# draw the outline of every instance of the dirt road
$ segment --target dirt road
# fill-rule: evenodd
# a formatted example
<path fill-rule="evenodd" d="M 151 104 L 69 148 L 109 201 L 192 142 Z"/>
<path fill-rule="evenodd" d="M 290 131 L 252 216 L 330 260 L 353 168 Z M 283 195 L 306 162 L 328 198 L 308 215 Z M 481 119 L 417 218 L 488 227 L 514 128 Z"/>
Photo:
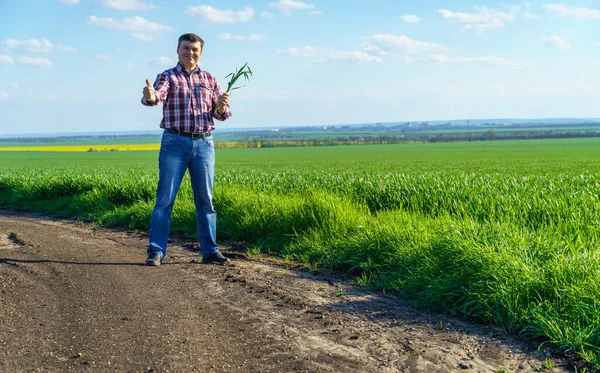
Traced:
<path fill-rule="evenodd" d="M 492 337 L 490 331 L 444 316 L 411 310 L 399 299 L 355 288 L 332 276 L 317 276 L 289 269 L 273 260 L 255 257 L 250 259 L 224 246 L 222 251 L 237 256 L 229 266 L 202 265 L 199 256 L 183 243 L 172 243 L 163 266 L 144 267 L 146 239 L 142 234 L 112 230 L 0 210 L 0 372 L 65 372 L 69 371 L 114 372 L 499 372 L 504 367 L 510 372 L 533 372 L 545 362 L 545 352 L 536 352 L 532 347 L 501 337 Z M 554 369 L 544 371 L 564 372 L 561 361 L 551 357 Z"/>

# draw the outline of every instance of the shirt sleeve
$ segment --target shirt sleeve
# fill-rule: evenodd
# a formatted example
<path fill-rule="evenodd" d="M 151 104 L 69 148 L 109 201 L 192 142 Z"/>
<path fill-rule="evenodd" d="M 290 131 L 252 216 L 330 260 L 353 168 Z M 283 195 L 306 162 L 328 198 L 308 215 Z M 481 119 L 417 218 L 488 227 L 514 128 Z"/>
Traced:
<path fill-rule="evenodd" d="M 213 118 L 219 120 L 219 121 L 223 121 L 233 116 L 230 110 L 229 105 L 227 105 L 226 110 L 224 114 L 220 115 L 216 109 L 216 108 L 218 104 L 218 99 L 222 94 L 223 93 L 217 80 L 215 78 L 214 88 L 213 103 L 212 107 L 215 108 L 212 112 Z"/>
<path fill-rule="evenodd" d="M 141 100 L 141 103 L 146 106 L 155 106 L 162 102 L 166 100 L 168 95 L 170 85 L 169 82 L 168 75 L 165 73 L 161 73 L 163 74 L 158 75 L 156 80 L 153 85 L 154 89 L 155 89 L 156 101 L 152 103 L 147 102 L 143 96 Z"/>

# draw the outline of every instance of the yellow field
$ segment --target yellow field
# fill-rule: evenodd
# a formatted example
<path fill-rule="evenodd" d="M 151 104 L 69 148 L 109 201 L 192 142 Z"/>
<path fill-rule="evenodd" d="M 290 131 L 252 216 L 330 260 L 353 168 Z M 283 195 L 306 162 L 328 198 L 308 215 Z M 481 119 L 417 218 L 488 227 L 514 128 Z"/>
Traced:
<path fill-rule="evenodd" d="M 130 151 L 140 151 L 159 150 L 160 144 L 128 144 L 110 145 L 107 144 L 103 145 L 85 145 L 51 146 L 28 146 L 6 147 L 0 147 L 0 152 L 4 151 L 19 152 L 87 152 Z"/>

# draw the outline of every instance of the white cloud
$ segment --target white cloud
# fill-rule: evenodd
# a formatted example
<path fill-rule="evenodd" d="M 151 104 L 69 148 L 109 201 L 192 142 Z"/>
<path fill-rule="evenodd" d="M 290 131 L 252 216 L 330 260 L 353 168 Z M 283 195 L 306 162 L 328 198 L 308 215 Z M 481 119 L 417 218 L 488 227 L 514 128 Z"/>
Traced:
<path fill-rule="evenodd" d="M 4 42 L 7 48 L 23 52 L 32 53 L 48 53 L 52 51 L 53 47 L 52 43 L 46 39 L 39 40 L 35 39 L 20 40 L 12 39 L 6 39 Z"/>
<path fill-rule="evenodd" d="M 109 61 L 113 60 L 114 57 L 109 55 L 103 54 L 96 54 L 96 58 L 99 60 L 105 61 Z"/>
<path fill-rule="evenodd" d="M 12 83 L 11 86 L 11 88 L 15 89 L 19 89 L 21 87 L 16 83 Z"/>
<path fill-rule="evenodd" d="M 156 40 L 168 32 L 172 31 L 171 27 L 146 20 L 145 18 L 137 16 L 132 18 L 126 18 L 122 21 L 114 20 L 111 18 L 99 18 L 95 16 L 90 16 L 89 19 L 92 24 L 111 29 L 125 31 L 135 38 L 143 41 L 150 42 Z"/>
<path fill-rule="evenodd" d="M 73 52 L 77 51 L 77 49 L 72 47 L 61 45 L 57 45 L 56 48 L 58 51 L 65 52 Z"/>
<path fill-rule="evenodd" d="M 162 57 L 158 57 L 151 59 L 153 60 L 149 63 L 152 65 L 166 67 L 171 67 L 175 65 L 175 61 L 167 57 L 161 56 Z"/>
<path fill-rule="evenodd" d="M 406 53 L 411 53 L 411 54 L 428 52 L 438 50 L 444 50 L 448 49 L 436 43 L 434 43 L 412 40 L 404 35 L 399 36 L 388 34 L 380 34 L 366 39 L 366 43 L 361 45 L 364 51 L 371 52 L 382 55 Z"/>
<path fill-rule="evenodd" d="M 104 7 L 122 11 L 145 10 L 156 9 L 152 2 L 146 2 L 139 0 L 101 0 L 101 3 Z"/>
<path fill-rule="evenodd" d="M 357 51 L 330 51 L 325 54 L 323 62 L 334 61 L 345 61 L 368 62 L 382 62 L 381 57 L 371 55 L 365 52 Z"/>
<path fill-rule="evenodd" d="M 420 61 L 432 62 L 446 64 L 468 64 L 491 65 L 496 65 L 509 66 L 516 69 L 528 69 L 533 67 L 531 64 L 523 63 L 505 58 L 488 56 L 476 57 L 453 57 L 441 54 L 432 54 L 421 60 Z"/>
<path fill-rule="evenodd" d="M 272 13 L 263 11 L 263 12 L 260 13 L 260 15 L 262 18 L 273 19 L 277 17 L 273 14 Z"/>
<path fill-rule="evenodd" d="M 560 37 L 555 35 L 551 35 L 551 36 L 543 38 L 542 40 L 547 47 L 552 47 L 560 49 L 569 49 L 572 47 L 571 43 L 564 39 Z"/>
<path fill-rule="evenodd" d="M 527 18 L 530 19 L 535 19 L 539 18 L 539 15 L 534 14 L 527 11 L 524 11 L 523 15 Z"/>
<path fill-rule="evenodd" d="M 525 9 L 523 13 L 524 17 L 531 19 L 535 19 L 539 18 L 539 15 L 534 14 L 529 11 L 531 7 L 530 3 L 528 2 L 526 2 L 524 3 Z"/>
<path fill-rule="evenodd" d="M 144 62 L 129 62 L 126 64 L 128 68 L 134 68 L 138 69 L 139 68 L 146 67 L 148 64 Z"/>
<path fill-rule="evenodd" d="M 462 32 L 466 32 L 473 31 L 480 34 L 486 31 L 504 27 L 505 23 L 512 22 L 516 19 L 516 13 L 520 11 L 520 7 L 510 7 L 508 13 L 499 11 L 482 6 L 475 6 L 476 13 L 453 12 L 449 10 L 441 9 L 437 11 L 443 18 L 451 22 L 462 25 Z"/>
<path fill-rule="evenodd" d="M 289 48 L 285 50 L 278 50 L 277 53 L 288 55 L 294 57 L 301 57 L 315 60 L 317 62 L 342 62 L 346 61 L 359 62 L 382 62 L 382 58 L 360 51 L 341 51 L 332 49 L 309 46 L 297 48 Z"/>
<path fill-rule="evenodd" d="M 14 59 L 12 57 L 5 55 L 0 55 L 0 66 L 3 65 L 7 65 L 12 64 L 14 63 Z"/>
<path fill-rule="evenodd" d="M 261 34 L 238 35 L 233 35 L 228 33 L 224 33 L 219 35 L 219 39 L 223 40 L 242 41 L 262 41 L 266 39 L 266 36 Z"/>
<path fill-rule="evenodd" d="M 16 60 L 20 65 L 29 66 L 27 67 L 45 68 L 49 68 L 53 66 L 52 62 L 47 59 L 43 58 L 31 57 L 20 57 Z"/>
<path fill-rule="evenodd" d="M 7 100 L 8 100 L 10 96 L 8 95 L 9 94 L 3 91 L 0 91 L 0 101 Z"/>
<path fill-rule="evenodd" d="M 310 11 L 309 14 L 310 15 L 315 16 L 322 15 L 322 12 L 318 10 L 312 10 L 314 11 Z"/>
<path fill-rule="evenodd" d="M 59 0 L 59 2 L 68 5 L 79 5 L 81 4 L 80 0 Z"/>
<path fill-rule="evenodd" d="M 416 23 L 420 22 L 420 18 L 415 15 L 405 15 L 401 17 L 402 20 L 408 23 Z"/>
<path fill-rule="evenodd" d="M 237 12 L 230 10 L 219 10 L 207 5 L 202 5 L 195 7 L 187 7 L 186 12 L 189 15 L 199 20 L 201 24 L 208 25 L 214 24 L 233 23 L 247 22 L 254 16 L 254 11 L 251 7 L 246 7 Z"/>
<path fill-rule="evenodd" d="M 545 7 L 546 11 L 557 14 L 562 16 L 566 16 L 574 18 L 578 20 L 600 20 L 600 10 L 595 9 L 583 8 L 579 8 L 569 7 L 563 4 L 546 4 Z"/>
<path fill-rule="evenodd" d="M 305 57 L 309 57 L 316 56 L 317 54 L 317 49 L 316 47 L 308 46 L 307 46 L 299 48 L 295 47 L 289 48 L 285 50 L 278 50 L 277 53 L 282 54 L 286 54 L 295 57 L 300 56 Z"/>
<path fill-rule="evenodd" d="M 309 10 L 315 8 L 314 4 L 309 4 L 301 1 L 287 0 L 279 0 L 281 1 L 270 3 L 268 6 L 277 10 L 286 15 L 291 15 L 292 10 Z"/>

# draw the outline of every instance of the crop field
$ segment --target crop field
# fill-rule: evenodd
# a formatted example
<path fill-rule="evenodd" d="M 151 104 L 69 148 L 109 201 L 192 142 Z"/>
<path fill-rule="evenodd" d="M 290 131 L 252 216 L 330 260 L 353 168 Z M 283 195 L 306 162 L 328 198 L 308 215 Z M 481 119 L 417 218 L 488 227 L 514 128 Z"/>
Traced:
<path fill-rule="evenodd" d="M 329 268 L 353 275 L 357 283 L 400 294 L 415 306 L 458 315 L 495 326 L 530 339 L 550 343 L 568 353 L 578 354 L 585 360 L 600 368 L 600 138 L 579 139 L 250 149 L 217 149 L 215 196 L 220 239 L 242 241 L 259 250 L 304 263 L 316 269 Z M 103 225 L 148 230 L 158 173 L 156 151 L 133 151 L 125 152 L 0 152 L 0 206 L 87 219 Z M 172 229 L 195 236 L 195 218 L 189 179 L 186 175 L 173 212 Z"/>

